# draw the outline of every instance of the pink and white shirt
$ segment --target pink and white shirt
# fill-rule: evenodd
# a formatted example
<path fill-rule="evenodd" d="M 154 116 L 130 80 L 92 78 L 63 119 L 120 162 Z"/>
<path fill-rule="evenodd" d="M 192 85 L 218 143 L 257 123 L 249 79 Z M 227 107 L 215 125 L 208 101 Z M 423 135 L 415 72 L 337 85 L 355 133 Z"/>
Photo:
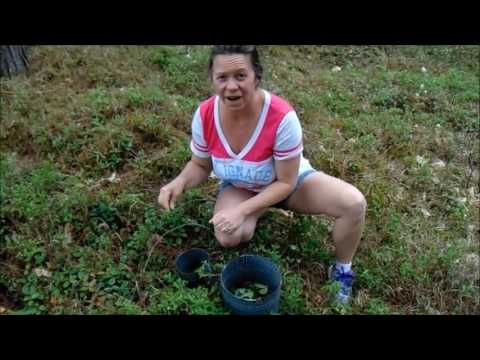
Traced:
<path fill-rule="evenodd" d="M 313 169 L 308 160 L 303 157 L 303 137 L 301 125 L 294 109 L 283 99 L 264 90 L 265 96 L 264 106 L 257 125 L 250 139 L 240 153 L 235 154 L 228 143 L 221 127 L 218 96 L 214 96 L 201 103 L 193 118 L 192 127 L 192 140 L 190 146 L 193 154 L 201 158 L 211 158 L 215 175 L 223 181 L 229 182 L 236 187 L 256 192 L 262 191 L 270 184 L 276 180 L 274 161 L 279 161 L 301 156 L 299 175 L 305 171 Z"/>

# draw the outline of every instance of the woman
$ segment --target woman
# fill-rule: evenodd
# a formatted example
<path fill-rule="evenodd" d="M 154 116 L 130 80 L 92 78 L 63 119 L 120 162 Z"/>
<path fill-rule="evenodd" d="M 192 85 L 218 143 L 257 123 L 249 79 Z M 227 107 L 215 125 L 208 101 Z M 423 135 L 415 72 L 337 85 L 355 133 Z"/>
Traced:
<path fill-rule="evenodd" d="M 336 299 L 342 303 L 349 302 L 354 274 L 351 268 L 353 257 L 359 244 L 365 219 L 366 203 L 364 196 L 353 186 L 312 168 L 308 160 L 303 157 L 302 129 L 296 113 L 286 100 L 259 88 L 263 71 L 255 45 L 220 45 L 212 48 L 209 66 L 209 73 L 216 95 L 201 103 L 193 117 L 191 149 L 193 154 L 191 159 L 179 176 L 161 189 L 158 200 L 160 205 L 167 209 L 173 209 L 176 199 L 183 191 L 197 186 L 207 180 L 212 170 L 222 182 L 211 222 L 214 226 L 216 238 L 223 247 L 231 248 L 252 240 L 258 219 L 269 207 L 276 206 L 303 214 L 324 214 L 335 218 L 334 239 L 336 262 L 329 267 L 329 278 L 341 286 Z"/>

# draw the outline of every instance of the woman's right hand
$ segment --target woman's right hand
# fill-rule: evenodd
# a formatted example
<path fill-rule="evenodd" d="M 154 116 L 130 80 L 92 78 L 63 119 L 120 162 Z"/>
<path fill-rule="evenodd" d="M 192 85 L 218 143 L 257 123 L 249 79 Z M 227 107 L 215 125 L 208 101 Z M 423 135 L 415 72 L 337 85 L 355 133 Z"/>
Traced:
<path fill-rule="evenodd" d="M 158 203 L 164 208 L 168 210 L 173 210 L 175 206 L 175 202 L 178 196 L 182 194 L 184 187 L 180 182 L 175 181 L 165 186 L 160 189 L 160 193 L 158 199 Z"/>

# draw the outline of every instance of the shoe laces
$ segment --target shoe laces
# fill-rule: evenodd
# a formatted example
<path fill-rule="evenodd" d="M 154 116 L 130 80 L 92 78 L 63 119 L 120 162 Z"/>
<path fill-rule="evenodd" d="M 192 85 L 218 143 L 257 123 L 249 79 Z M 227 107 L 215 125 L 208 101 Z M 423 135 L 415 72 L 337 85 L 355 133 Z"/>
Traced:
<path fill-rule="evenodd" d="M 334 267 L 334 280 L 339 282 L 345 287 L 351 288 L 355 277 L 355 274 L 351 271 L 347 272 L 343 272 L 343 271 Z"/>

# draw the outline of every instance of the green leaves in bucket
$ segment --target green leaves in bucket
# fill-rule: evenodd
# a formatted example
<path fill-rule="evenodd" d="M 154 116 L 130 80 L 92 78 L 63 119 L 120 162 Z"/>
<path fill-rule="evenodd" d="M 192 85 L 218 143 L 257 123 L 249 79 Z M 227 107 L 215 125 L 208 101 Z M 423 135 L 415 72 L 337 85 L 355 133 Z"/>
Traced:
<path fill-rule="evenodd" d="M 235 296 L 241 299 L 249 301 L 261 301 L 264 296 L 268 294 L 268 286 L 264 285 L 260 283 L 252 282 L 246 282 L 242 286 L 237 288 L 234 293 Z"/>

